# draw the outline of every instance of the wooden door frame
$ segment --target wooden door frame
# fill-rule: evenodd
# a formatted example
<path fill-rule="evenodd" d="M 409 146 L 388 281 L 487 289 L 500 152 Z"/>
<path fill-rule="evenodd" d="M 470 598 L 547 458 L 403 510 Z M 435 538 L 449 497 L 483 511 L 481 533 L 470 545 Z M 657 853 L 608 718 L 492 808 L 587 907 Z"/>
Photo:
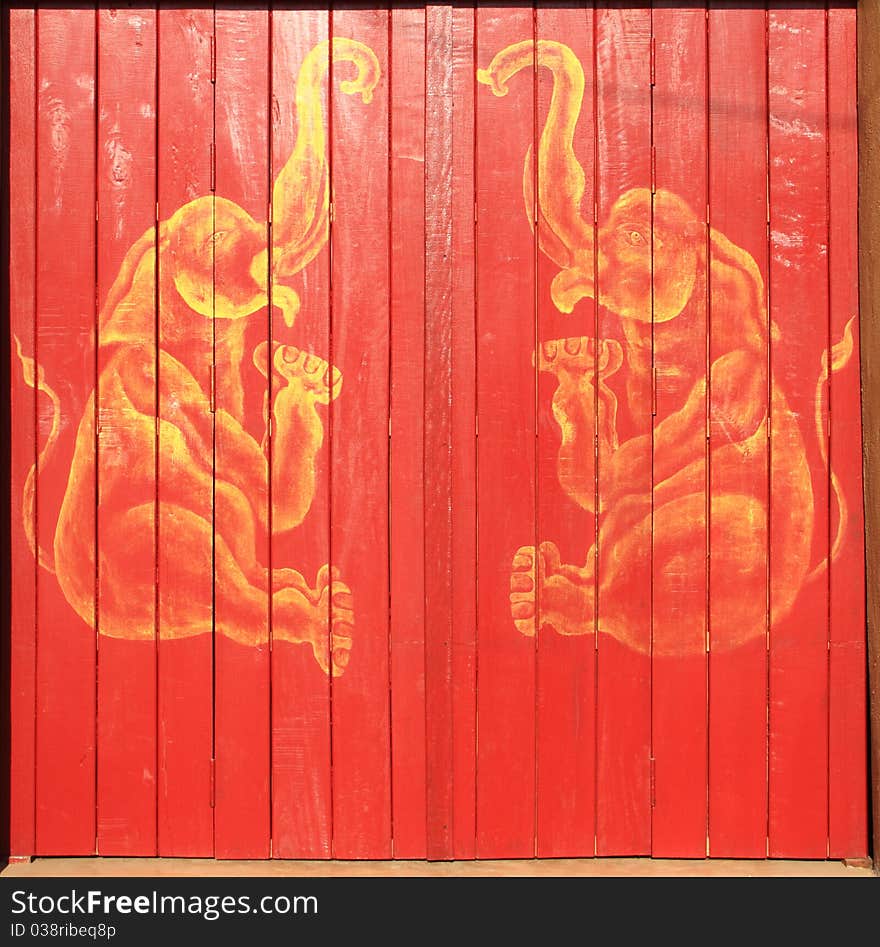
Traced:
<path fill-rule="evenodd" d="M 868 663 L 870 744 L 869 755 L 874 871 L 880 875 L 880 503 L 875 501 L 880 495 L 880 0 L 858 0 L 859 222 L 860 341 L 861 359 L 866 560 L 866 600 Z M 0 21 L 0 218 L 0 302 L 4 316 L 8 321 L 8 184 L 7 177 L 8 129 L 8 1 L 3 0 Z M 8 813 L 10 724 L 9 709 L 9 659 L 10 599 L 7 581 L 0 588 L 2 619 L 0 641 L 0 734 L 3 748 L 0 754 L 0 802 Z M 7 410 L 0 415 L 0 478 L 4 482 L 0 520 L 8 562 L 10 535 L 9 439 L 10 421 Z M 0 333 L 0 385 L 9 390 L 9 340 L 6 331 Z M 8 820 L 0 820 L 0 857 L 8 852 Z"/>
<path fill-rule="evenodd" d="M 880 875 L 880 505 L 876 501 L 880 494 L 880 0 L 858 0 L 859 211 L 860 350 L 861 356 L 866 559 L 867 627 L 869 698 L 871 798 L 874 870 Z"/>

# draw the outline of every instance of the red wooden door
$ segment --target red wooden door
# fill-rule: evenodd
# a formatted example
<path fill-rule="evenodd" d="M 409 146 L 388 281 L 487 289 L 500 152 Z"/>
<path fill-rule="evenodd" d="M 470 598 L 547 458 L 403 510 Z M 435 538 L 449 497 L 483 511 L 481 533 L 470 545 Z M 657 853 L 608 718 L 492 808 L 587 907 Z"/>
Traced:
<path fill-rule="evenodd" d="M 217 4 L 183 8 L 165 3 L 91 10 L 41 6 L 11 10 L 11 200 L 13 854 L 189 855 L 228 858 L 466 858 L 584 856 L 863 857 L 867 848 L 865 637 L 856 252 L 855 10 L 838 4 L 561 3 L 528 6 Z"/>

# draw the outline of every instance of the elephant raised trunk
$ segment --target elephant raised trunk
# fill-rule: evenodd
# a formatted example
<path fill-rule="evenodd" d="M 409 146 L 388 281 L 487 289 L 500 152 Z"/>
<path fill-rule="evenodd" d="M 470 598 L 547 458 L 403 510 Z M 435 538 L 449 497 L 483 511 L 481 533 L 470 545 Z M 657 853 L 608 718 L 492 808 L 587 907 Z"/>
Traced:
<path fill-rule="evenodd" d="M 339 82 L 341 91 L 347 94 L 360 94 L 364 103 L 369 103 L 380 76 L 380 67 L 375 53 L 365 45 L 352 39 L 334 37 L 332 41 L 324 41 L 316 45 L 305 57 L 298 74 L 296 88 L 297 139 L 292 154 L 276 178 L 273 193 L 273 273 L 278 280 L 288 278 L 304 268 L 321 250 L 328 238 L 329 180 L 325 126 L 322 105 L 321 86 L 332 62 L 352 62 L 357 68 L 356 77 Z"/>
<path fill-rule="evenodd" d="M 477 72 L 477 81 L 490 87 L 496 96 L 506 96 L 508 82 L 520 69 L 542 66 L 550 70 L 554 81 L 549 111 L 538 144 L 537 190 L 538 194 L 538 240 L 541 250 L 563 268 L 551 285 L 551 297 L 560 311 L 571 312 L 579 298 L 593 295 L 594 237 L 593 223 L 584 219 L 581 210 L 585 187 L 585 173 L 574 152 L 573 140 L 583 101 L 584 77 L 582 66 L 570 48 L 556 40 L 522 41 L 509 46 L 494 57 L 488 68 Z M 533 149 L 531 145 L 526 152 L 523 180 L 523 190 L 528 220 L 532 223 L 534 211 Z"/>

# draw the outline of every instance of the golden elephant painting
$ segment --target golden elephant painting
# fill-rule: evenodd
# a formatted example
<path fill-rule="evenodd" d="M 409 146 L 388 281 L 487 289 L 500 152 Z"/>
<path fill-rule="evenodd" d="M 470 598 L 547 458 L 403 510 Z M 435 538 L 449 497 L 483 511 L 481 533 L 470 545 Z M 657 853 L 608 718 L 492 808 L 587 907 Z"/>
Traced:
<path fill-rule="evenodd" d="M 616 855 L 856 858 L 867 852 L 866 690 L 856 214 L 855 9 L 813 2 L 780 9 L 693 4 L 328 7 L 212 5 L 11 10 L 10 323 L 12 374 L 12 854 L 213 856 L 223 858 L 482 858 Z"/>

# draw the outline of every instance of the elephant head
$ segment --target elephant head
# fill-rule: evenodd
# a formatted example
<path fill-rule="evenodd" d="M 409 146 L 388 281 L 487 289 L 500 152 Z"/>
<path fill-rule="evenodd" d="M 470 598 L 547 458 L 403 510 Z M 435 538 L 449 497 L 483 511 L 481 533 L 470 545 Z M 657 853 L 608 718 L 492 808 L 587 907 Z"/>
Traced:
<path fill-rule="evenodd" d="M 292 154 L 278 174 L 273 188 L 271 262 L 266 222 L 258 222 L 234 202 L 219 197 L 203 196 L 186 203 L 158 226 L 159 275 L 164 283 L 167 279 L 190 309 L 209 319 L 240 320 L 268 305 L 270 278 L 273 305 L 279 308 L 287 325 L 292 326 L 301 304 L 297 293 L 287 282 L 316 256 L 328 240 L 329 178 L 321 87 L 331 62 L 353 62 L 357 73 L 339 83 L 343 94 L 360 94 L 364 102 L 369 103 L 380 76 L 379 62 L 370 48 L 354 40 L 340 37 L 316 45 L 306 56 L 299 71 L 296 86 L 297 137 Z M 133 296 L 151 297 L 156 243 L 152 227 L 129 251 L 102 310 L 102 340 L 106 343 L 141 338 L 145 327 L 138 322 Z"/>
<path fill-rule="evenodd" d="M 698 286 L 704 285 L 709 247 L 714 280 L 728 281 L 729 271 L 736 270 L 756 314 L 756 325 L 766 318 L 762 278 L 753 258 L 703 222 L 686 202 L 669 190 L 630 189 L 616 200 L 602 225 L 584 217 L 585 176 L 572 145 L 583 102 L 584 74 L 580 62 L 569 47 L 553 40 L 525 41 L 509 46 L 497 54 L 486 69 L 477 70 L 477 80 L 498 96 L 507 96 L 509 79 L 524 69 L 548 68 L 554 77 L 551 101 L 538 144 L 537 170 L 534 166 L 532 146 L 527 149 L 523 178 L 523 191 L 528 221 L 537 216 L 537 236 L 540 249 L 561 268 L 551 283 L 551 297 L 558 311 L 569 314 L 581 299 L 599 297 L 603 306 L 623 319 L 639 323 L 666 323 L 681 315 Z"/>
<path fill-rule="evenodd" d="M 706 228 L 684 201 L 672 192 L 661 190 L 652 195 L 649 189 L 635 187 L 618 198 L 598 233 L 598 250 L 595 271 L 598 279 L 602 305 L 623 318 L 640 322 L 665 323 L 677 317 L 688 304 L 704 268 L 706 255 Z M 595 295 L 594 277 L 591 271 L 586 278 L 581 277 L 567 286 L 570 298 Z"/>

